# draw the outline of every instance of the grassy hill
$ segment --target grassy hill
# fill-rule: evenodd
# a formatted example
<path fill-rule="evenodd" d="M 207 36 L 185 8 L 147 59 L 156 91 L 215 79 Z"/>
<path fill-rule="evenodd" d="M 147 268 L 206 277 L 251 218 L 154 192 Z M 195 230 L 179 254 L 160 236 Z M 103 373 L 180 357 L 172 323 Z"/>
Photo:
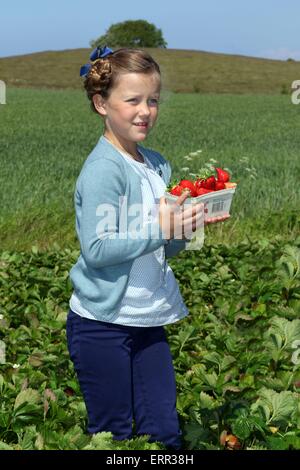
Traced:
<path fill-rule="evenodd" d="M 174 92 L 254 94 L 288 94 L 291 90 L 291 83 L 295 80 L 300 78 L 300 62 L 292 61 L 283 61 L 189 50 L 161 49 L 147 49 L 160 64 L 163 76 L 164 88 Z M 5 58 L 0 58 L 0 79 L 5 81 L 7 86 L 14 87 L 32 88 L 79 89 L 82 83 L 79 73 L 80 66 L 87 62 L 91 49 L 74 49 L 76 50 L 49 51 Z"/>

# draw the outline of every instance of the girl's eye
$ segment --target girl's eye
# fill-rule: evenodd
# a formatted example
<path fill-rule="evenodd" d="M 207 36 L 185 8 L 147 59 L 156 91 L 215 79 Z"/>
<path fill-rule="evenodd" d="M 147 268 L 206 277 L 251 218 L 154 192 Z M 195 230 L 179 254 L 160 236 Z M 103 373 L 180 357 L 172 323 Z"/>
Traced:
<path fill-rule="evenodd" d="M 159 102 L 159 100 L 154 98 L 152 99 L 150 99 L 150 103 L 153 104 L 158 104 Z"/>
<path fill-rule="evenodd" d="M 151 105 L 157 105 L 159 102 L 159 100 L 155 98 L 151 99 L 149 99 L 150 106 Z M 133 98 L 126 100 L 127 102 L 132 103 L 137 103 L 138 101 L 138 99 L 136 98 Z"/>

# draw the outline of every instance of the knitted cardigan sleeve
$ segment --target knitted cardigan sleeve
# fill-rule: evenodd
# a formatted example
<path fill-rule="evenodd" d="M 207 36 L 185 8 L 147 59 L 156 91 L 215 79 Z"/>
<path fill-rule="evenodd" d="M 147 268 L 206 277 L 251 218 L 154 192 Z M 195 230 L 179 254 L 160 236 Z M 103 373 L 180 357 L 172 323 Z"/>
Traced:
<path fill-rule="evenodd" d="M 87 265 L 94 268 L 117 265 L 134 259 L 140 256 L 154 251 L 161 246 L 167 244 L 158 221 L 154 219 L 153 223 L 141 224 L 141 230 L 132 229 L 120 231 L 119 227 L 120 219 L 120 199 L 125 195 L 126 183 L 120 167 L 113 159 L 102 159 L 101 166 L 98 161 L 90 162 L 85 168 L 75 192 L 76 222 L 76 228 L 81 248 L 81 252 Z"/>

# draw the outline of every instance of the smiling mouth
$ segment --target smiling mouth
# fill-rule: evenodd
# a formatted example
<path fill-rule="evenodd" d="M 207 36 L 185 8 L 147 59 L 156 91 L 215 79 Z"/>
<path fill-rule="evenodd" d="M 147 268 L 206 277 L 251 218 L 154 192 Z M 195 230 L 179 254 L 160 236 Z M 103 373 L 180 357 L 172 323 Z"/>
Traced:
<path fill-rule="evenodd" d="M 149 123 L 147 122 L 142 122 L 140 123 L 134 123 L 135 126 L 142 127 L 148 127 Z"/>

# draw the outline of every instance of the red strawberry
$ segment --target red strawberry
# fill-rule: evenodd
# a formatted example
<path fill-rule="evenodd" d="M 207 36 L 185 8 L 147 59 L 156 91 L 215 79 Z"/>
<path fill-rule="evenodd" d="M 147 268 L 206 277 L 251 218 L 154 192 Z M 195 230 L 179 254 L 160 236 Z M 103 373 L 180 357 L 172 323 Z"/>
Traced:
<path fill-rule="evenodd" d="M 215 184 L 215 189 L 216 191 L 224 189 L 226 189 L 225 183 L 222 181 L 217 180 Z"/>
<path fill-rule="evenodd" d="M 197 192 L 193 182 L 189 180 L 181 180 L 179 184 L 182 188 L 186 188 L 190 191 L 191 197 L 195 197 L 197 196 Z"/>
<path fill-rule="evenodd" d="M 172 190 L 177 186 L 179 185 L 179 180 L 176 178 L 169 182 L 169 183 L 166 189 L 166 191 L 171 193 L 171 189 Z"/>
<path fill-rule="evenodd" d="M 241 448 L 241 444 L 237 437 L 235 435 L 229 434 L 226 439 L 227 447 L 230 450 L 237 450 Z"/>
<path fill-rule="evenodd" d="M 236 436 L 232 434 L 228 434 L 226 430 L 223 430 L 220 436 L 220 444 L 225 447 L 229 450 L 238 450 L 241 448 L 241 444 L 237 437 Z"/>
<path fill-rule="evenodd" d="M 197 190 L 203 187 L 203 185 L 204 179 L 200 179 L 200 178 L 196 180 L 194 184 L 196 190 Z"/>
<path fill-rule="evenodd" d="M 220 168 L 215 168 L 215 169 L 217 173 L 217 177 L 218 181 L 223 181 L 224 183 L 229 181 L 230 180 L 230 176 L 228 172 Z"/>
<path fill-rule="evenodd" d="M 200 196 L 204 194 L 206 194 L 212 192 L 213 192 L 213 190 L 204 188 L 202 187 L 201 187 L 197 189 L 197 195 Z"/>
<path fill-rule="evenodd" d="M 169 191 L 170 193 L 171 194 L 176 196 L 180 196 L 182 193 L 184 189 L 182 186 L 177 185 L 175 186 Z"/>
<path fill-rule="evenodd" d="M 215 184 L 216 180 L 214 176 L 211 176 L 205 179 L 197 179 L 195 183 L 195 187 L 196 189 L 203 188 L 213 190 L 215 189 Z"/>
<path fill-rule="evenodd" d="M 202 182 L 202 187 L 204 187 L 206 189 L 214 190 L 215 188 L 216 179 L 215 176 L 211 176 Z"/>

